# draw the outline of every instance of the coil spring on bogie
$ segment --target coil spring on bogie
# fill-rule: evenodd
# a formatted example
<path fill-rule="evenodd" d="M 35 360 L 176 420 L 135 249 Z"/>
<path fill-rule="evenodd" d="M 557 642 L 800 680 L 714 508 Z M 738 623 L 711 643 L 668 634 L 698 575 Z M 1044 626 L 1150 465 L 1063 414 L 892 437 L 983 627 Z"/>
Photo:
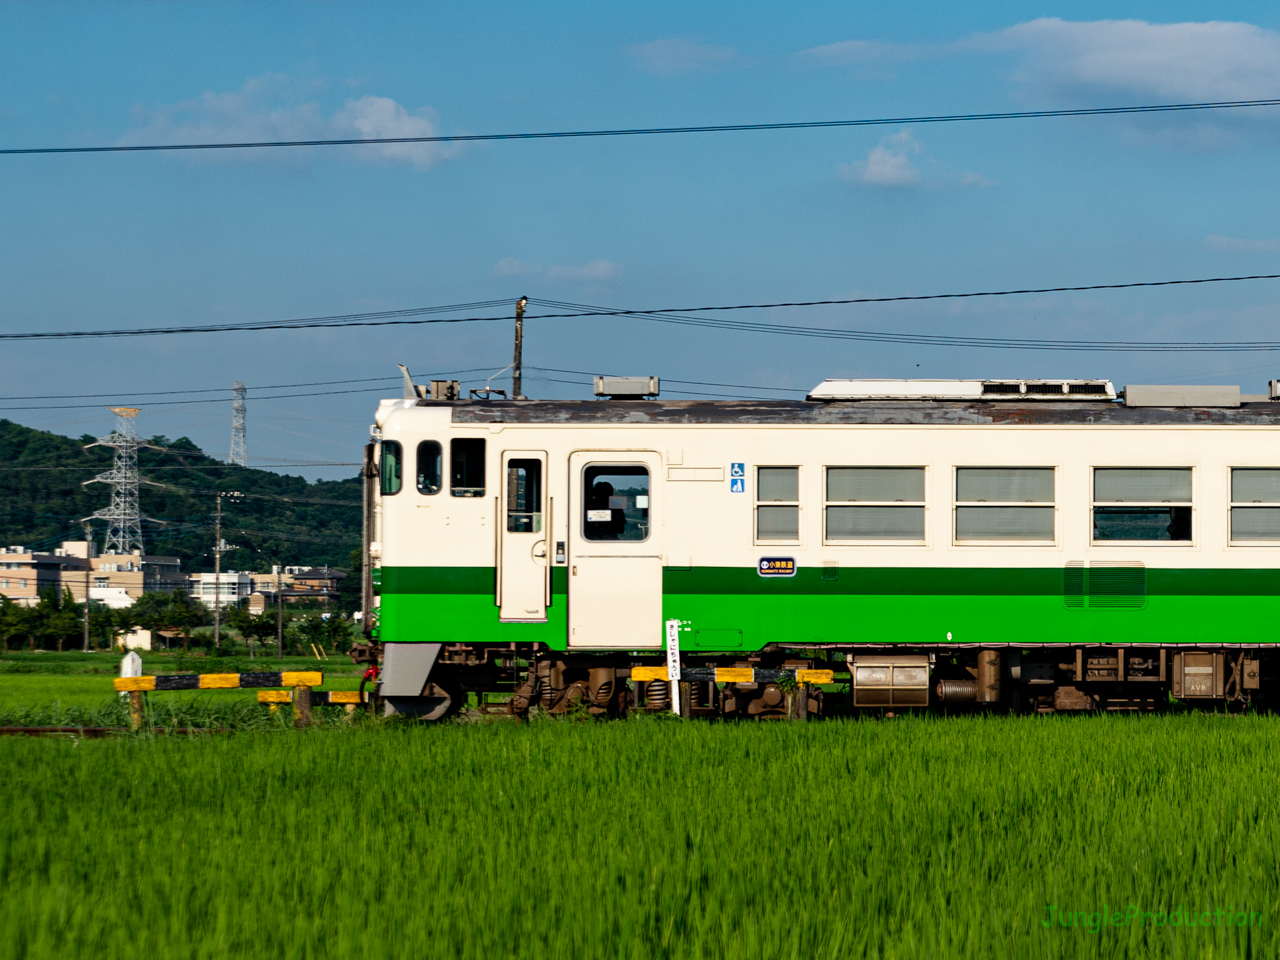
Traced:
<path fill-rule="evenodd" d="M 650 680 L 646 688 L 646 702 L 649 707 L 656 709 L 664 708 L 670 704 L 670 687 L 668 681 L 660 680 Z"/>
<path fill-rule="evenodd" d="M 690 685 L 690 705 L 693 707 L 705 707 L 709 705 L 710 699 L 710 690 L 711 684 L 707 682 L 695 682 Z"/>
<path fill-rule="evenodd" d="M 601 683 L 597 688 L 595 692 L 594 699 L 595 704 L 601 706 L 608 704 L 613 696 L 615 684 L 615 682 L 612 678 Z"/>
<path fill-rule="evenodd" d="M 977 700 L 978 692 L 978 686 L 975 681 L 962 679 L 944 679 L 937 682 L 936 693 L 938 701 L 955 702 L 973 702 Z"/>

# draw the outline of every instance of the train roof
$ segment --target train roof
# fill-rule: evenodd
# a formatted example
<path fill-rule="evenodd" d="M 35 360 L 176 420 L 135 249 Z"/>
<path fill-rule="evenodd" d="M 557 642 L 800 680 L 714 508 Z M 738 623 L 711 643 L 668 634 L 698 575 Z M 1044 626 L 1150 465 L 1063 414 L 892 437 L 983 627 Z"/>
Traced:
<path fill-rule="evenodd" d="M 1280 402 L 1264 400 L 1242 402 L 1236 407 L 1173 407 L 1131 406 L 1115 401 L 1061 401 L 1050 404 L 1012 401 L 857 401 L 661 400 L 472 400 L 438 401 L 423 399 L 415 402 L 418 407 L 449 407 L 455 424 L 735 424 L 820 425 L 843 424 L 925 425 L 1185 425 L 1280 426 Z"/>
<path fill-rule="evenodd" d="M 1235 385 L 1130 385 L 1118 392 L 1109 380 L 825 380 L 809 392 L 805 400 L 670 400 L 658 398 L 659 378 L 597 377 L 595 400 L 533 400 L 472 394 L 472 399 L 461 399 L 458 381 L 432 381 L 429 388 L 415 385 L 404 367 L 406 400 L 384 400 L 382 410 L 413 407 L 448 408 L 455 424 L 734 424 L 820 425 L 837 424 L 898 425 L 1057 425 L 1280 426 L 1280 380 L 1271 380 L 1267 395 L 1242 395 Z"/>

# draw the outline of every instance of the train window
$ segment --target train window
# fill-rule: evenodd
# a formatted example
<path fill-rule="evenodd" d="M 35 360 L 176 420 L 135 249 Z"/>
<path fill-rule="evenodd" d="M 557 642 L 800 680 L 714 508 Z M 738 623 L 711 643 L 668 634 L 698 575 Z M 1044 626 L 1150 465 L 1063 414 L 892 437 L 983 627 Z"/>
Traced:
<path fill-rule="evenodd" d="M 536 533 L 542 530 L 541 497 L 541 461 L 534 459 L 510 459 L 507 468 L 507 532 L 523 532 Z"/>
<path fill-rule="evenodd" d="M 417 453 L 417 489 L 420 494 L 433 495 L 439 493 L 442 485 L 442 449 L 441 444 L 435 441 L 424 441 L 418 444 Z"/>
<path fill-rule="evenodd" d="M 957 542 L 1053 542 L 1055 538 L 1055 469 L 1051 467 L 961 467 L 956 470 L 955 538 Z"/>
<path fill-rule="evenodd" d="M 481 438 L 456 438 L 451 440 L 450 467 L 451 495 L 455 497 L 483 497 L 485 493 L 485 440 Z"/>
<path fill-rule="evenodd" d="M 925 540 L 924 467 L 827 467 L 826 484 L 825 528 L 828 541 L 921 541 Z"/>
<path fill-rule="evenodd" d="M 799 540 L 799 466 L 762 466 L 757 469 L 756 539 L 760 541 L 793 542 Z"/>
<path fill-rule="evenodd" d="M 589 465 L 583 473 L 583 538 L 590 541 L 644 541 L 648 539 L 650 526 L 649 514 L 650 478 L 648 469 L 642 465 Z"/>
<path fill-rule="evenodd" d="M 1192 468 L 1094 468 L 1093 540 L 1100 541 L 1188 542 L 1192 540 Z"/>
<path fill-rule="evenodd" d="M 398 442 L 384 440 L 381 444 L 381 459 L 379 472 L 381 479 L 381 494 L 386 495 L 394 495 L 400 491 L 402 484 L 402 445 Z"/>
<path fill-rule="evenodd" d="M 1231 472 L 1231 495 L 1230 520 L 1232 541 L 1280 541 L 1280 469 L 1244 468 L 1233 468 Z"/>

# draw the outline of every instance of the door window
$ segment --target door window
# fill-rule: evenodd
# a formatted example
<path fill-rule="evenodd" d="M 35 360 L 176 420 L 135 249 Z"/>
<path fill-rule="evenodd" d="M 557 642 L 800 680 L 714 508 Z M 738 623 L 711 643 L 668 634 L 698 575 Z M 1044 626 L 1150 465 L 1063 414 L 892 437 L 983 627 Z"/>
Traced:
<path fill-rule="evenodd" d="M 584 470 L 582 495 L 583 507 L 583 538 L 589 541 L 624 541 L 637 542 L 647 540 L 650 532 L 650 472 L 645 466 L 619 465 L 590 465 Z"/>
<path fill-rule="evenodd" d="M 423 441 L 417 447 L 417 488 L 419 493 L 426 495 L 434 495 L 440 491 L 442 483 L 442 449 L 441 444 L 435 441 Z"/>
<path fill-rule="evenodd" d="M 481 438 L 456 438 L 451 441 L 451 462 L 450 467 L 451 495 L 455 497 L 483 497 L 485 493 L 485 440 Z"/>
<path fill-rule="evenodd" d="M 507 531 L 518 533 L 536 533 L 542 531 L 541 494 L 541 461 L 533 459 L 510 459 L 507 468 Z"/>
<path fill-rule="evenodd" d="M 402 484 L 402 447 L 400 443 L 395 441 L 382 441 L 381 446 L 381 461 L 380 465 L 381 491 L 382 495 L 394 495 L 400 491 Z"/>

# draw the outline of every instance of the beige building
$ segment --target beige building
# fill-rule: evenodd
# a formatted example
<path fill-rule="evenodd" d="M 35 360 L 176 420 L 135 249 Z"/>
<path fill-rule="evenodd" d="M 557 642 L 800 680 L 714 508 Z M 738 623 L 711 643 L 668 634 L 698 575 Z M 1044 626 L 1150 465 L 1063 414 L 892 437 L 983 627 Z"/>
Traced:
<path fill-rule="evenodd" d="M 23 546 L 10 546 L 0 550 L 0 594 L 24 606 L 32 606 L 37 603 L 40 590 L 49 586 L 60 591 L 65 587 L 72 589 L 73 595 L 82 600 L 86 589 L 86 576 L 90 571 L 87 544 L 83 555 L 68 555 L 63 548 L 50 553 L 33 551 Z"/>
<path fill-rule="evenodd" d="M 50 553 L 32 551 L 21 545 L 0 549 L 0 593 L 25 606 L 35 605 L 41 589 L 51 586 L 60 592 L 69 590 L 76 601 L 83 602 L 87 590 L 92 600 L 119 607 L 122 589 L 131 602 L 146 592 L 187 587 L 187 580 L 180 572 L 180 558 L 144 556 L 138 551 L 123 555 L 97 555 L 94 543 L 85 541 L 67 541 Z"/>

